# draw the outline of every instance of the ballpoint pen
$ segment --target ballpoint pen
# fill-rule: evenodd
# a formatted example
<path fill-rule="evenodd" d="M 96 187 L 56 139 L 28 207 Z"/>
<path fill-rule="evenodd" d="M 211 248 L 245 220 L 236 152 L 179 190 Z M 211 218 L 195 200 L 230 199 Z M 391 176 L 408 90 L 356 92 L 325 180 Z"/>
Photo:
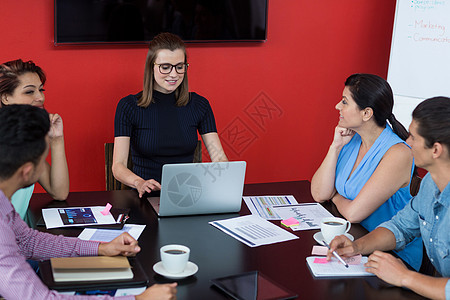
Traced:
<path fill-rule="evenodd" d="M 118 218 L 117 219 L 116 223 L 121 223 L 124 216 L 124 214 L 119 214 Z"/>
<path fill-rule="evenodd" d="M 336 251 L 333 251 L 332 254 L 347 268 L 349 267 L 347 263 L 338 255 Z M 330 246 L 323 240 L 322 241 L 326 247 L 330 250 L 331 250 Z"/>

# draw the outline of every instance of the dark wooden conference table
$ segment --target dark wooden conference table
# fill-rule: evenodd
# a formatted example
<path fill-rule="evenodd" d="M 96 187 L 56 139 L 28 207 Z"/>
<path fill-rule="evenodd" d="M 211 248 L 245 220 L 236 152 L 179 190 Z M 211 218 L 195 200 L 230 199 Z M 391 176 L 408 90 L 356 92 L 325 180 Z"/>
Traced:
<path fill-rule="evenodd" d="M 160 260 L 159 248 L 164 245 L 173 243 L 187 245 L 191 250 L 190 260 L 199 266 L 199 271 L 193 276 L 178 281 L 177 299 L 227 299 L 227 297 L 210 284 L 210 279 L 256 270 L 260 271 L 272 279 L 298 294 L 298 299 L 424 299 L 411 291 L 389 285 L 375 277 L 342 278 L 336 279 L 315 279 L 311 274 L 306 263 L 306 257 L 311 255 L 312 246 L 316 244 L 312 236 L 317 230 L 292 232 L 300 238 L 291 241 L 251 248 L 208 224 L 209 221 L 224 219 L 249 214 L 249 211 L 244 202 L 240 214 L 221 214 L 197 216 L 158 218 L 148 202 L 138 198 L 137 192 L 130 190 L 118 191 L 78 192 L 71 193 L 65 202 L 53 201 L 48 194 L 35 194 L 30 204 L 30 214 L 36 220 L 40 219 L 42 207 L 88 206 L 103 205 L 109 202 L 115 208 L 130 208 L 130 218 L 126 223 L 135 224 L 143 224 L 147 225 L 138 241 L 142 249 L 137 258 L 145 269 L 151 284 L 173 282 L 153 272 L 153 265 Z M 292 181 L 288 182 L 245 184 L 244 196 L 261 195 L 294 195 L 298 202 L 313 202 L 308 181 Z M 47 232 L 69 236 L 77 236 L 82 229 L 52 229 Z M 350 232 L 356 239 L 368 232 L 358 224 L 353 224 Z M 326 208 L 336 215 L 338 211 L 327 203 Z M 36 227 L 42 231 L 48 231 L 43 227 Z M 280 221 L 275 221 L 274 224 L 280 225 Z"/>

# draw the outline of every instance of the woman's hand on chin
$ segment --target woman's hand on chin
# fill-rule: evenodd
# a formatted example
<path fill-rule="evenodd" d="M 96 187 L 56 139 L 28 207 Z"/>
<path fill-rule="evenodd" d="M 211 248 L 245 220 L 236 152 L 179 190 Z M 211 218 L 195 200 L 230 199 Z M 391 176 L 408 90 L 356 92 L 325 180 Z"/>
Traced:
<path fill-rule="evenodd" d="M 332 145 L 336 148 L 341 148 L 345 145 L 350 142 L 355 133 L 356 132 L 350 129 L 338 126 L 336 126 Z"/>

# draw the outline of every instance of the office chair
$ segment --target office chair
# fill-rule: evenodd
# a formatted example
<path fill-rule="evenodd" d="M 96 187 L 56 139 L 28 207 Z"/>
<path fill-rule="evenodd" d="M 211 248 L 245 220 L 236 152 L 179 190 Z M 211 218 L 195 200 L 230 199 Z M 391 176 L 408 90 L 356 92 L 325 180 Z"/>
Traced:
<path fill-rule="evenodd" d="M 105 157 L 105 173 L 106 191 L 117 190 L 122 190 L 131 189 L 127 185 L 123 184 L 114 178 L 112 171 L 113 153 L 114 143 L 104 143 Z M 195 163 L 202 162 L 202 141 L 198 140 L 196 149 L 195 149 L 193 162 Z M 131 150 L 129 153 L 127 165 L 128 169 L 133 170 L 133 165 L 131 157 Z"/>
<path fill-rule="evenodd" d="M 420 188 L 420 185 L 422 178 L 417 175 L 413 175 L 412 179 L 411 180 L 410 188 L 410 192 L 413 197 L 416 196 Z"/>

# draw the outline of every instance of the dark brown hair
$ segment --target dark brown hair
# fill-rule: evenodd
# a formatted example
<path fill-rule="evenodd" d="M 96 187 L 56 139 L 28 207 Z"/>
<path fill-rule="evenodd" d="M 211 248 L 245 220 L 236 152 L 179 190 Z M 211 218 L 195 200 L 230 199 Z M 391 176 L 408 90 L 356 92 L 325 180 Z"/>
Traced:
<path fill-rule="evenodd" d="M 6 62 L 0 65 L 0 101 L 4 95 L 12 95 L 20 83 L 19 76 L 28 73 L 36 73 L 39 77 L 42 83 L 45 84 L 46 78 L 44 71 L 31 60 L 25 62 L 20 59 L 15 60 Z"/>
<path fill-rule="evenodd" d="M 394 103 L 392 90 L 387 81 L 377 75 L 369 74 L 364 74 L 354 74 L 348 77 L 345 82 L 345 86 L 348 87 L 352 95 L 353 99 L 361 110 L 362 110 L 368 107 L 372 108 L 375 121 L 377 125 L 384 128 L 387 120 L 388 120 L 392 127 L 394 133 L 396 133 L 401 139 L 406 140 L 409 135 L 404 126 L 399 122 L 396 119 L 392 112 Z"/>
<path fill-rule="evenodd" d="M 48 113 L 43 109 L 29 105 L 17 104 L 4 106 L 0 111 L 0 179 L 4 180 L 9 179 L 24 163 L 31 162 L 36 166 L 40 158 L 46 149 L 47 143 L 45 139 L 50 127 L 50 122 Z"/>
<path fill-rule="evenodd" d="M 436 141 L 446 146 L 450 151 L 450 98 L 446 97 L 435 97 L 423 101 L 415 108 L 412 114 L 412 119 L 418 123 L 418 134 L 424 138 L 426 147 L 431 148 Z"/>

